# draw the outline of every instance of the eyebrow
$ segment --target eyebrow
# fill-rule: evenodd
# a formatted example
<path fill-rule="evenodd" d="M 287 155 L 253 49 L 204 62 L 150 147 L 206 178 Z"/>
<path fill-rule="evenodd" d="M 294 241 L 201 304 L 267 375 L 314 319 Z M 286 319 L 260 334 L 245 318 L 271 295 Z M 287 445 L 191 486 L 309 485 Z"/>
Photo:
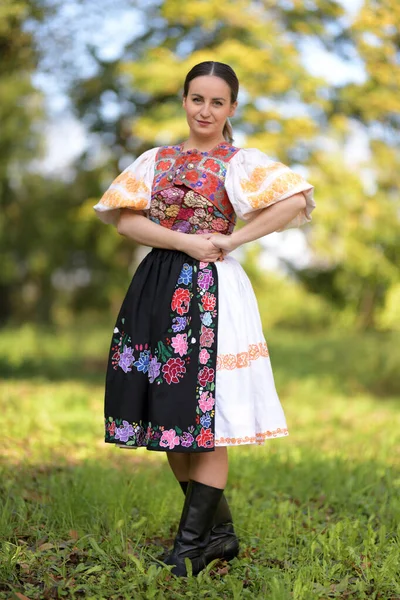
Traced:
<path fill-rule="evenodd" d="M 219 100 L 226 101 L 226 98 L 220 97 L 214 97 L 216 98 L 212 98 L 212 100 Z M 191 95 L 192 97 L 195 96 L 202 98 L 204 97 L 200 94 L 196 93 L 192 93 Z"/>

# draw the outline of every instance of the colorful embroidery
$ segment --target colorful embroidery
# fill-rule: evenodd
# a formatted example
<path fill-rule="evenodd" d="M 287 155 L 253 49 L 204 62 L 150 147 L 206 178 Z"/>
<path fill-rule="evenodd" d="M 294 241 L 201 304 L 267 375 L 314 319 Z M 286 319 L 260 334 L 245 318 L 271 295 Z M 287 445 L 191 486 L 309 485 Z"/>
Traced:
<path fill-rule="evenodd" d="M 217 324 L 216 298 L 217 282 L 217 273 L 215 265 L 201 262 L 199 267 L 185 263 L 179 275 L 171 301 L 171 326 L 168 332 L 172 336 L 166 338 L 165 343 L 160 340 L 153 352 L 147 344 L 132 345 L 130 336 L 116 328 L 112 349 L 112 364 L 114 369 L 120 368 L 127 374 L 134 368 L 148 376 L 150 384 L 161 385 L 171 385 L 178 384 L 186 374 L 192 350 L 191 344 L 196 343 L 191 327 L 191 318 L 188 314 L 191 301 L 196 301 L 202 323 L 199 333 L 199 350 L 197 370 L 196 401 L 197 402 L 195 423 L 183 431 L 178 426 L 166 430 L 161 426 L 146 422 L 132 423 L 111 417 L 106 418 L 106 442 L 113 442 L 117 441 L 127 446 L 146 446 L 155 448 L 159 447 L 171 450 L 178 446 L 194 449 L 199 448 L 214 448 L 214 436 L 215 400 L 214 396 L 216 371 L 215 367 L 216 343 L 215 331 Z M 197 275 L 196 290 L 194 294 L 194 275 Z M 122 317 L 121 325 L 126 321 Z M 203 306 L 207 304 L 207 312 Z"/>
<path fill-rule="evenodd" d="M 215 233 L 232 234 L 234 227 L 234 223 L 224 216 L 211 202 L 201 195 L 186 187 L 182 187 L 177 194 L 177 188 L 170 188 L 159 192 L 153 195 L 150 206 L 149 218 L 154 222 L 170 229 L 184 233 L 195 233 L 199 234 L 208 233 Z"/>
<path fill-rule="evenodd" d="M 266 167 L 256 166 L 251 174 L 249 179 L 242 179 L 240 183 L 243 190 L 247 195 L 247 198 L 252 208 L 257 209 L 264 208 L 282 198 L 287 192 L 300 184 L 304 183 L 304 179 L 299 174 L 295 173 L 281 163 L 273 163 Z M 281 174 L 278 173 L 274 180 L 267 184 L 268 177 L 274 172 L 284 170 Z"/>
<path fill-rule="evenodd" d="M 182 152 L 182 145 L 162 147 L 158 150 L 155 160 L 155 176 L 152 193 L 153 197 L 159 197 L 160 192 L 164 192 L 170 189 L 178 189 L 180 185 L 188 188 L 208 201 L 218 213 L 217 220 L 213 221 L 215 231 L 224 231 L 227 219 L 233 226 L 236 221 L 236 216 L 225 189 L 225 180 L 228 164 L 231 158 L 240 150 L 228 144 L 222 143 L 209 152 L 200 152 L 196 150 Z M 190 217 L 195 219 L 190 225 L 197 225 L 196 218 L 202 216 L 191 214 L 185 217 L 182 213 L 180 217 L 182 221 L 188 221 Z M 198 204 L 198 200 L 189 200 L 188 208 L 195 208 Z M 176 209 L 164 215 L 169 218 L 172 214 L 176 218 Z"/>
<path fill-rule="evenodd" d="M 258 344 L 250 344 L 248 351 L 235 354 L 218 354 L 217 357 L 216 370 L 223 370 L 221 369 L 233 370 L 237 368 L 241 368 L 250 366 L 250 361 L 255 360 L 261 357 L 269 357 L 269 353 L 266 342 L 261 342 Z"/>
<path fill-rule="evenodd" d="M 258 444 L 262 444 L 266 439 L 287 436 L 289 433 L 287 429 L 278 428 L 278 429 L 272 431 L 268 431 L 261 433 L 256 433 L 256 436 L 246 436 L 242 438 L 234 438 L 222 437 L 215 440 L 215 445 L 232 445 L 251 444 L 255 443 Z"/>
<path fill-rule="evenodd" d="M 142 210 L 148 207 L 150 195 L 150 191 L 143 179 L 137 179 L 130 171 L 123 171 L 112 183 L 109 189 L 105 192 L 100 201 L 103 206 L 109 208 L 116 208 L 125 207 L 137 210 Z"/>

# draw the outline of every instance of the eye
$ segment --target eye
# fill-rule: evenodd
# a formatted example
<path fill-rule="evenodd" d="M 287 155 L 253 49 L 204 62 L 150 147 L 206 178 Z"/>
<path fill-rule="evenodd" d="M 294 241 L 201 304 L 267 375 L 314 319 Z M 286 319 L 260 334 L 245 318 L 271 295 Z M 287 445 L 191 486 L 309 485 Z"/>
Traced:
<path fill-rule="evenodd" d="M 202 101 L 201 100 L 199 97 L 198 97 L 194 98 L 193 97 L 193 102 L 197 103 Z"/>
<path fill-rule="evenodd" d="M 223 103 L 219 101 L 215 101 L 214 105 L 215 104 L 217 106 L 222 106 L 223 104 Z"/>

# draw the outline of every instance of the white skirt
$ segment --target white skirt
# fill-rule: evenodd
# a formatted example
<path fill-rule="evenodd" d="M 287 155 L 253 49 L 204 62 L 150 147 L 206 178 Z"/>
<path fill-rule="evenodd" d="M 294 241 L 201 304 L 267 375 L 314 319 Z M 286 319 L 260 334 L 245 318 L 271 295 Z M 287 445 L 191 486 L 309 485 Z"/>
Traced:
<path fill-rule="evenodd" d="M 216 263 L 218 274 L 218 338 L 216 387 L 215 446 L 234 446 L 246 444 L 261 444 L 267 439 L 286 436 L 288 432 L 284 413 L 276 391 L 267 345 L 264 337 L 256 298 L 249 279 L 240 264 L 232 256 L 227 256 L 224 260 Z"/>

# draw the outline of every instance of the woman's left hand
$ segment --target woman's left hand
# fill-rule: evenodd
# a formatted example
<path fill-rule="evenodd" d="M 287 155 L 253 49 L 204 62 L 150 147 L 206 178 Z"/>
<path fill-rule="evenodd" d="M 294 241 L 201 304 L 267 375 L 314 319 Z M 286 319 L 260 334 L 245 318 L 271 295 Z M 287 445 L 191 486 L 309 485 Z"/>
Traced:
<path fill-rule="evenodd" d="M 225 255 L 233 251 L 237 247 L 234 242 L 233 235 L 225 235 L 218 233 L 214 234 L 210 234 L 209 239 L 215 247 L 220 248 L 223 252 L 224 256 Z"/>

